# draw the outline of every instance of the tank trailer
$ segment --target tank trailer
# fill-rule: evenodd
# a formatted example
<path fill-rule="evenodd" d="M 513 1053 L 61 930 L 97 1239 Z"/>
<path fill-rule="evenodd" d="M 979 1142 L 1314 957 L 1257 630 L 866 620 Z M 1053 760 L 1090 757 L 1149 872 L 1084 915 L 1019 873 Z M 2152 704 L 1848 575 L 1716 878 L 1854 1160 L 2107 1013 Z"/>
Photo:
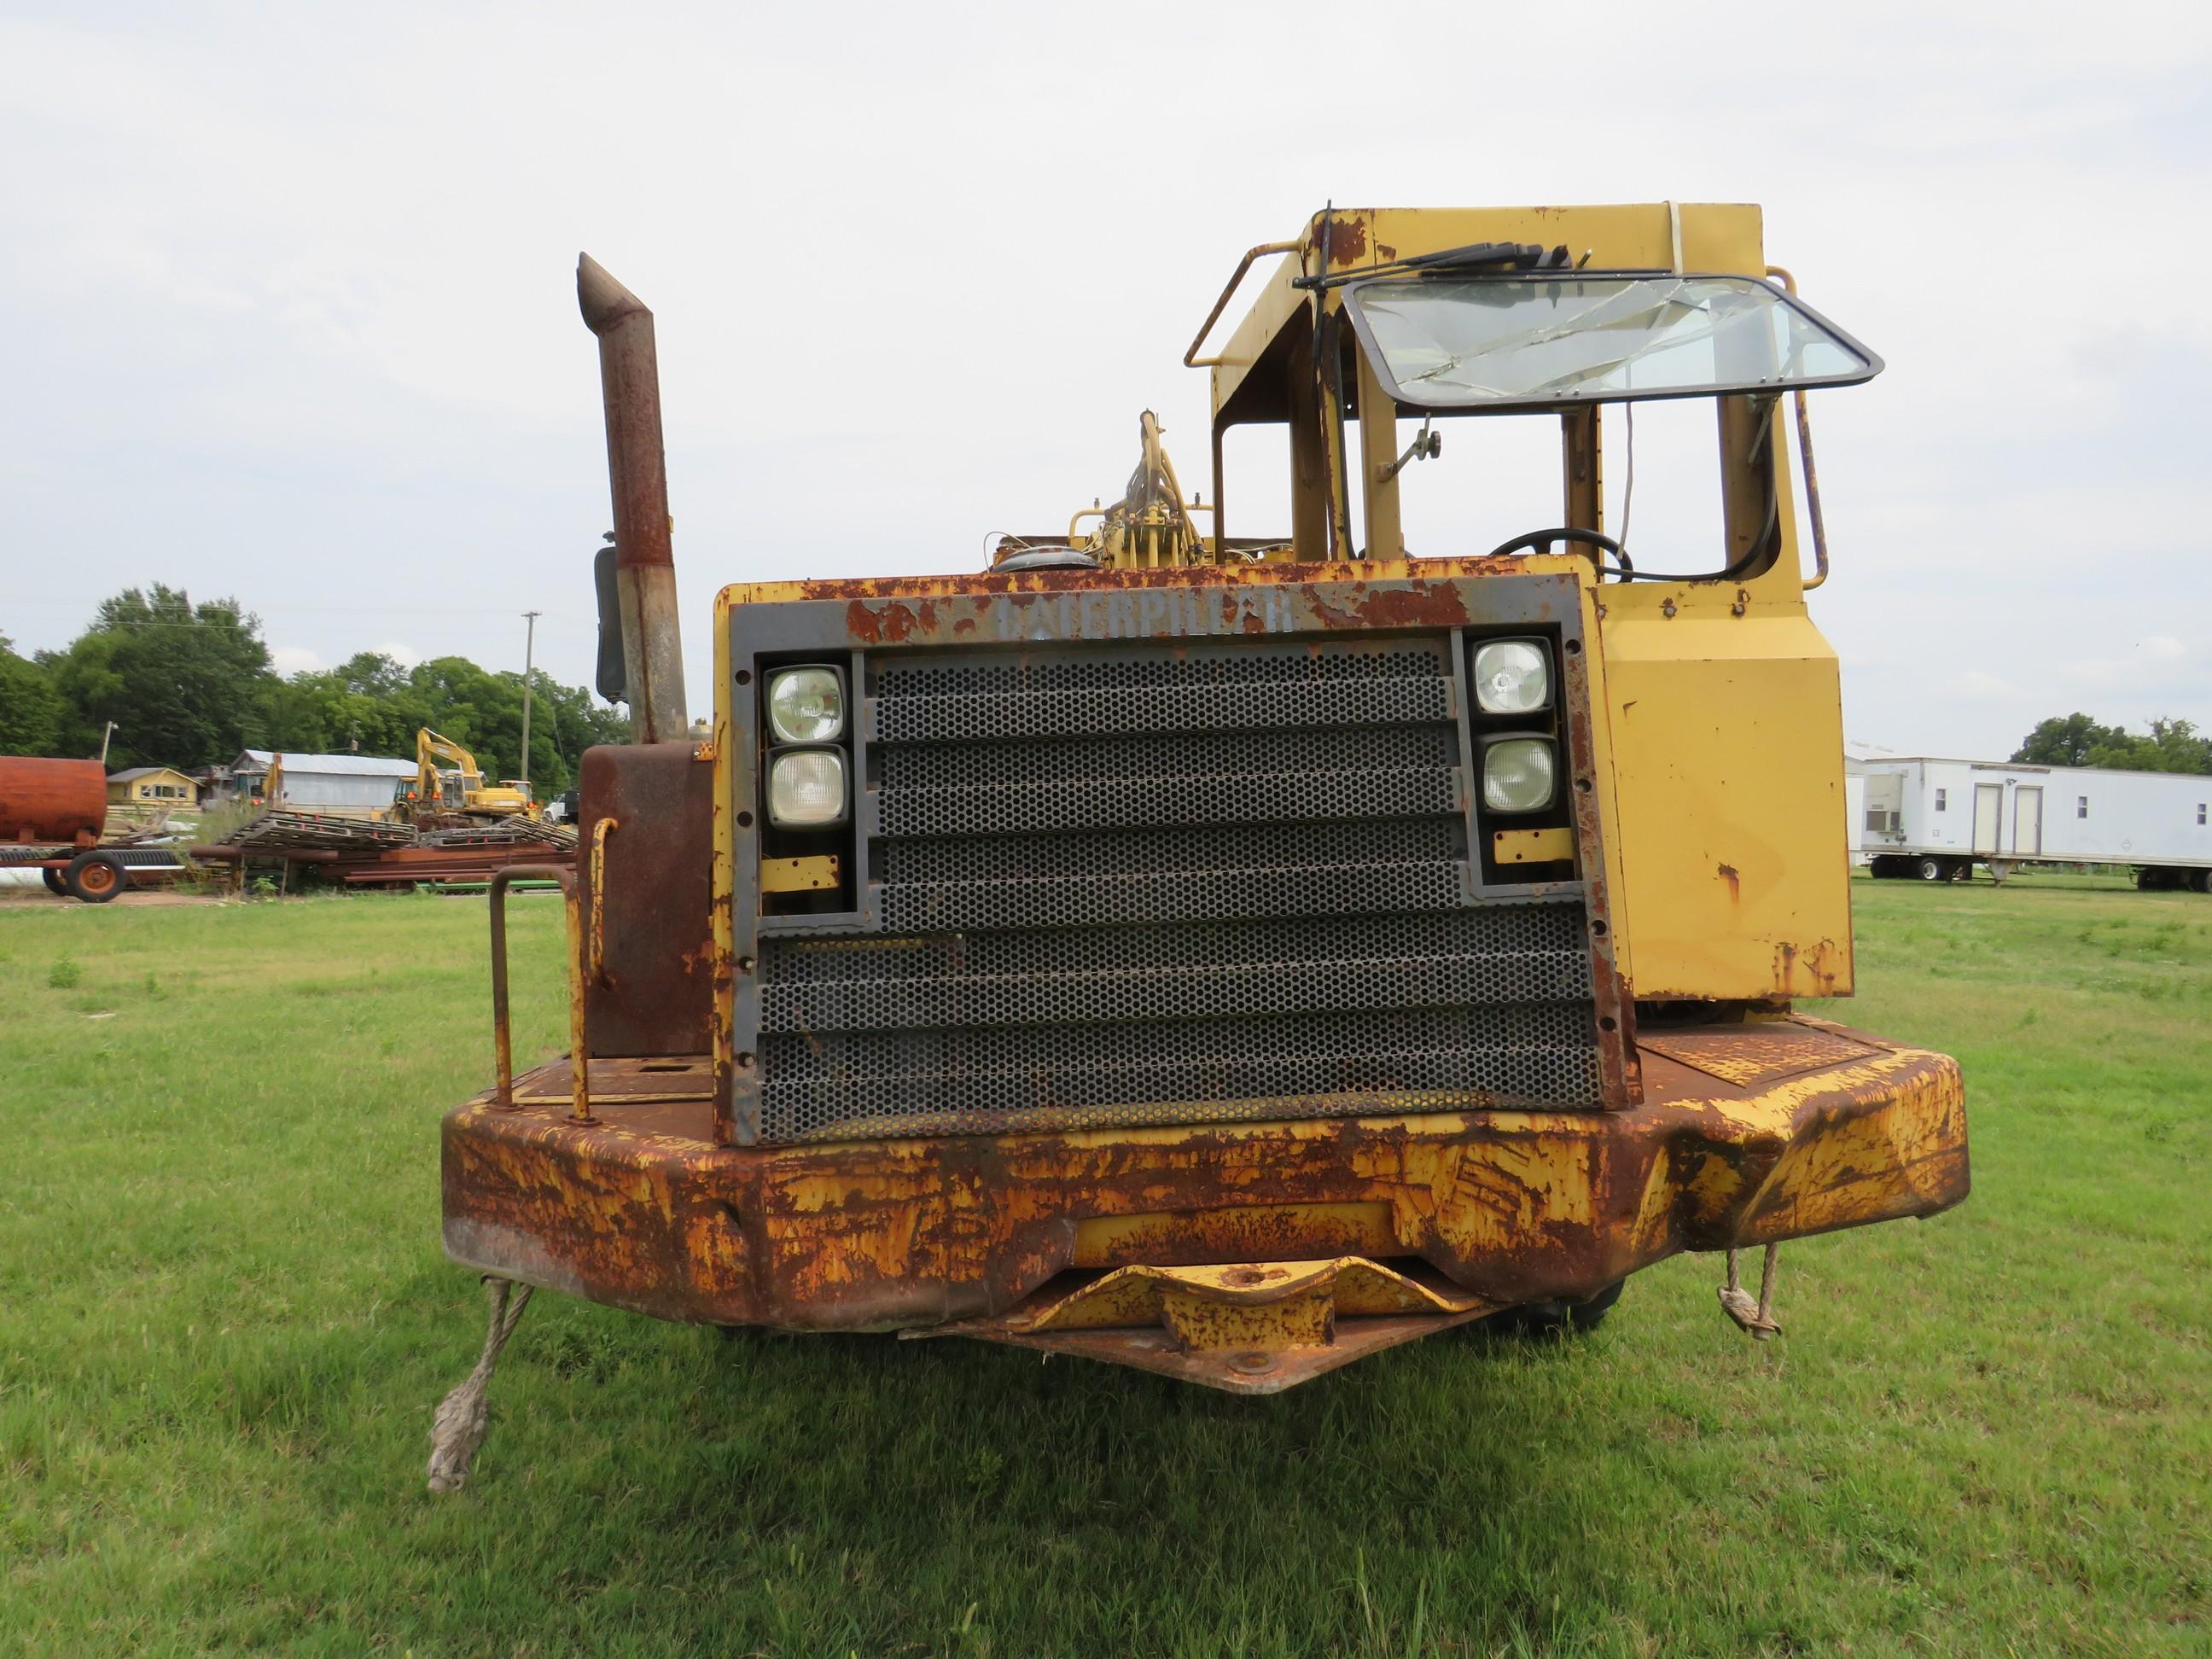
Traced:
<path fill-rule="evenodd" d="M 568 902 L 569 1054 L 517 1073 L 511 1061 L 502 873 L 491 898 L 496 1083 L 443 1121 L 444 1248 L 487 1282 L 493 1318 L 482 1360 L 438 1413 L 432 1485 L 459 1486 L 484 1430 L 483 1388 L 533 1286 L 683 1322 L 970 1338 L 1111 1361 L 1241 1394 L 1275 1393 L 1376 1351 L 1486 1318 L 1587 1328 L 1636 1271 L 1684 1249 L 1726 1253 L 1722 1308 L 1755 1338 L 1774 1335 L 1774 1249 L 1783 1240 L 1945 1210 L 1969 1185 L 1961 1075 L 1952 1060 L 1796 1011 L 1854 985 L 1838 668 L 1806 603 L 1827 573 L 1805 394 L 1871 380 L 1881 360 L 1798 300 L 1749 205 L 1663 204 L 1468 210 L 1332 210 L 1244 257 L 1182 361 L 1212 379 L 1211 502 L 1188 500 L 1149 416 L 1125 495 L 1053 533 L 1004 537 L 975 574 L 735 584 L 715 599 L 712 738 L 687 734 L 651 312 L 587 257 L 578 285 L 601 356 L 616 532 L 601 602 L 636 741 L 585 756 L 577 860 L 556 871 Z M 1654 571 L 1605 523 L 1606 405 L 1695 398 L 1711 408 L 1721 531 L 1686 569 Z M 1464 547 L 1407 546 L 1403 514 L 1443 435 L 1480 450 L 1510 416 L 1556 434 L 1557 505 L 1543 523 L 1503 522 L 1480 497 L 1455 504 Z M 1289 522 L 1249 522 L 1224 439 L 1246 425 L 1275 428 L 1288 452 Z M 1204 345 L 1255 271 L 1249 306 L 1209 355 Z M 1792 440 L 1812 535 L 1800 540 Z M 1737 1267 L 1765 1250 L 1755 1294 Z"/>

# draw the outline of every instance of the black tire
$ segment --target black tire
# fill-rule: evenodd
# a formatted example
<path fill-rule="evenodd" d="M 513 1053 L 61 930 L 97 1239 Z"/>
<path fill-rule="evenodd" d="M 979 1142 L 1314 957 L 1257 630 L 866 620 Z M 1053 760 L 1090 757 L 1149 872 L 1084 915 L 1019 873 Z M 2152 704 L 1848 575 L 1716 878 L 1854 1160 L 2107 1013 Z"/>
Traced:
<path fill-rule="evenodd" d="M 63 872 L 51 868 L 43 868 L 40 872 L 45 884 L 50 892 L 58 896 L 69 896 L 69 890 Z"/>
<path fill-rule="evenodd" d="M 97 904 L 113 901 L 130 885 L 130 878 L 121 860 L 108 853 L 89 853 L 77 856 L 68 866 L 64 880 L 69 893 L 81 902 Z"/>
<path fill-rule="evenodd" d="M 2191 875 L 2189 884 L 2196 891 L 2201 893 L 2212 893 L 2212 868 L 2195 870 Z"/>
<path fill-rule="evenodd" d="M 1475 1323 L 1474 1328 L 1494 1336 L 1529 1340 L 1577 1335 L 1593 1330 L 1601 1324 L 1624 1293 L 1626 1282 L 1623 1279 L 1580 1303 L 1557 1297 L 1509 1309 Z"/>
<path fill-rule="evenodd" d="M 1954 867 L 1949 861 L 1930 857 L 1920 860 L 1914 867 L 1914 872 L 1917 878 L 1924 882 L 1947 881 L 1954 878 Z"/>

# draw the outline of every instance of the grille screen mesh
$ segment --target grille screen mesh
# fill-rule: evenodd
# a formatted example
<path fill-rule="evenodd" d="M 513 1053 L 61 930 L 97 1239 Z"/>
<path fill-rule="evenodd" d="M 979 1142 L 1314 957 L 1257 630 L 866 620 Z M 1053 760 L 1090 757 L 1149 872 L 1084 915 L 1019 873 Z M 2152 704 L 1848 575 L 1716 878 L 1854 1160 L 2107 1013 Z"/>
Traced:
<path fill-rule="evenodd" d="M 1477 902 L 1464 836 L 1465 779 L 1453 714 L 1449 640 L 1189 644 L 1142 653 L 1073 649 L 1051 660 L 874 658 L 863 714 L 879 830 L 868 852 L 886 933 L 764 938 L 761 952 L 761 1139 L 769 1142 L 1433 1109 L 1504 1103 L 1590 1107 L 1599 1091 L 1589 949 L 1579 902 Z"/>

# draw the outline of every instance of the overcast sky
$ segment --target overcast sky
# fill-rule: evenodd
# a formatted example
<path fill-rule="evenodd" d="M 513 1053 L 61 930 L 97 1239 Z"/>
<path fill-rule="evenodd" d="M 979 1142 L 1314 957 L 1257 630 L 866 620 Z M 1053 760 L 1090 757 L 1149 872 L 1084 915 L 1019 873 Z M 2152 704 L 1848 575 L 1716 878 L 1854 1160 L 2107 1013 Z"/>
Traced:
<path fill-rule="evenodd" d="M 706 705 L 711 593 L 731 580 L 974 569 L 993 531 L 1048 529 L 1127 476 L 1140 408 L 1158 409 L 1188 483 L 1204 482 L 1206 383 L 1179 356 L 1240 252 L 1338 205 L 1747 199 L 1765 205 L 1769 258 L 1794 269 L 1808 300 L 1887 358 L 1871 386 L 1814 394 L 1814 426 L 1836 571 L 1814 611 L 1844 659 L 1848 733 L 1904 752 L 2006 753 L 2038 716 L 2078 708 L 2130 725 L 2167 713 L 2212 726 L 2212 537 L 2206 529 L 2212 8 L 2120 4 L 1692 9 L 1656 6 L 899 6 L 41 5 L 0 0 L 1 629 L 23 650 L 65 644 L 106 592 L 161 580 L 257 610 L 282 668 L 331 664 L 362 647 L 521 666 L 524 609 L 539 609 L 538 662 L 562 680 L 588 682 L 594 630 L 588 556 L 609 522 L 594 348 L 574 309 L 574 254 L 588 248 L 657 312 L 692 707 Z M 1514 472 L 1459 428 L 1408 520 L 1418 553 L 1478 552 L 1536 524 L 1510 490 Z M 1638 517 L 1669 512 L 1667 433 L 1639 425 Z"/>

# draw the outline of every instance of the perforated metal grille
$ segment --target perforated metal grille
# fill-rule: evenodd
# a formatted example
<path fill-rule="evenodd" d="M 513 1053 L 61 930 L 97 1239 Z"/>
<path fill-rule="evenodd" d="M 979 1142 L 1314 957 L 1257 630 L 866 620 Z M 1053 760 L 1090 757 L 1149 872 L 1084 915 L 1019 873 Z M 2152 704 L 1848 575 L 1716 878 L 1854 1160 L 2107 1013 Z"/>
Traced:
<path fill-rule="evenodd" d="M 878 655 L 866 674 L 869 867 L 884 933 L 764 938 L 760 959 L 761 1139 L 774 1141 L 1433 1109 L 1500 1103 L 1595 1106 L 1598 1084 L 1589 941 L 1579 902 L 1480 902 L 1468 856 L 1449 639 L 1188 643 L 1146 653 L 1062 647 L 1048 659 L 1009 653 L 955 659 Z"/>
<path fill-rule="evenodd" d="M 1424 672 L 1357 680 L 1298 678 L 1180 686 L 1135 684 L 1102 697 L 1097 689 L 1011 690 L 917 696 L 877 707 L 872 737 L 892 743 L 1012 738 L 1036 736 L 1234 731 L 1291 720 L 1310 727 L 1370 724 L 1378 719 L 1408 722 L 1443 720 L 1451 714 L 1450 683 L 1419 659 L 1410 660 Z M 1271 672 L 1287 673 L 1287 665 L 1275 662 Z"/>
<path fill-rule="evenodd" d="M 820 1036 L 833 1031 L 947 1026 L 1055 1025 L 1443 1004 L 1497 1004 L 1587 998 L 1590 990 L 1589 957 L 1571 909 L 1557 905 L 1454 913 L 1054 933 L 983 933 L 894 941 L 872 948 L 844 941 L 778 941 L 767 947 L 762 1029 Z"/>

